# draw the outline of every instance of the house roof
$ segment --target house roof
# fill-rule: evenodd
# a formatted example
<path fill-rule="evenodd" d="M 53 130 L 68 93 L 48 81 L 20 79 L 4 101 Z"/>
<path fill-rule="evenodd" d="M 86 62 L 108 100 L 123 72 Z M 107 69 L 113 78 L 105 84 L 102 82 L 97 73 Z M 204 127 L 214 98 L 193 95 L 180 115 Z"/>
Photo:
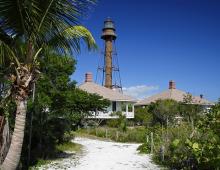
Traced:
<path fill-rule="evenodd" d="M 163 92 L 152 96 L 137 102 L 136 105 L 147 105 L 151 103 L 151 102 L 155 102 L 160 99 L 162 100 L 165 99 L 172 99 L 178 102 L 183 102 L 184 98 L 188 93 L 185 92 L 174 88 L 172 87 L 171 86 L 168 90 L 164 91 Z M 192 104 L 207 105 L 212 105 L 215 104 L 207 100 L 202 97 L 198 96 L 192 96 Z"/>
<path fill-rule="evenodd" d="M 107 88 L 103 86 L 97 84 L 93 82 L 90 82 L 86 81 L 86 82 L 80 85 L 79 87 L 80 89 L 85 91 L 89 93 L 97 94 L 101 96 L 106 99 L 110 100 L 111 101 L 125 101 L 136 102 L 136 99 L 133 98 L 129 96 L 123 94 L 115 90 Z"/>

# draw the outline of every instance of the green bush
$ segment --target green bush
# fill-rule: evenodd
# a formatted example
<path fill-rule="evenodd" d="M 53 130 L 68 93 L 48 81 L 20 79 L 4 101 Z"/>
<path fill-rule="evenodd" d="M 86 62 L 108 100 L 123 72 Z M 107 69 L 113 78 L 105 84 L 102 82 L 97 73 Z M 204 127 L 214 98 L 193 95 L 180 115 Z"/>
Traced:
<path fill-rule="evenodd" d="M 144 143 L 137 148 L 137 150 L 141 153 L 150 153 L 151 149 L 150 145 L 148 144 L 150 143 L 145 142 L 147 143 Z"/>
<path fill-rule="evenodd" d="M 127 119 L 125 115 L 121 112 L 117 111 L 119 112 L 116 112 L 112 113 L 112 116 L 116 116 L 119 118 L 109 120 L 107 121 L 107 125 L 110 127 L 116 127 L 120 130 L 124 132 L 127 130 Z"/>
<path fill-rule="evenodd" d="M 212 108 L 211 112 L 207 114 L 202 116 L 199 121 L 195 124 L 195 128 L 192 128 L 191 124 L 184 122 L 179 126 L 167 127 L 169 128 L 153 127 L 149 128 L 149 132 L 153 132 L 154 136 L 154 153 L 153 158 L 157 163 L 162 164 L 173 169 L 219 169 L 220 167 L 220 105 L 217 105 Z M 139 151 L 142 152 L 149 153 L 150 148 L 149 143 L 145 143 L 139 147 Z M 161 147 L 164 146 L 164 161 L 161 161 Z"/>
<path fill-rule="evenodd" d="M 140 107 L 136 107 L 138 108 L 135 108 L 135 114 L 134 121 L 136 125 L 141 125 L 148 126 L 152 123 L 153 117 L 152 112 L 151 114 L 148 110 L 148 107 L 144 108 Z"/>
<path fill-rule="evenodd" d="M 64 133 L 63 140 L 65 142 L 69 142 L 70 140 L 75 138 L 75 132 L 71 131 L 68 131 Z"/>
<path fill-rule="evenodd" d="M 112 120 L 107 120 L 106 124 L 108 124 L 106 125 L 113 128 L 117 128 L 119 123 L 118 124 L 118 119 L 110 119 Z"/>

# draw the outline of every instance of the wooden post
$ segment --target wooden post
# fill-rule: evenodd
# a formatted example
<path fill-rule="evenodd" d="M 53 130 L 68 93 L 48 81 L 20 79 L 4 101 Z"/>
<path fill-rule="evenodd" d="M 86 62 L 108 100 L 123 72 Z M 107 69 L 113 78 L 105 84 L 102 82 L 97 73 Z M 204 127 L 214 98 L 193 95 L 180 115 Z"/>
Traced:
<path fill-rule="evenodd" d="M 118 131 L 116 131 L 116 141 L 118 141 L 118 137 L 119 137 Z"/>
<path fill-rule="evenodd" d="M 162 122 L 162 142 L 165 142 L 165 137 L 164 130 L 164 126 Z"/>
<path fill-rule="evenodd" d="M 161 162 L 162 161 L 164 161 L 164 152 L 165 148 L 163 144 L 160 149 Z"/>
<path fill-rule="evenodd" d="M 149 135 L 146 135 L 146 141 L 148 144 L 149 140 Z"/>
<path fill-rule="evenodd" d="M 151 154 L 153 154 L 154 141 L 153 140 L 153 132 L 151 132 Z"/>
<path fill-rule="evenodd" d="M 194 130 L 194 122 L 192 118 L 191 123 L 192 130 Z"/>
<path fill-rule="evenodd" d="M 180 138 L 179 127 L 180 126 L 179 124 L 177 128 L 178 132 L 178 138 Z"/>
<path fill-rule="evenodd" d="M 166 129 L 167 127 L 166 132 L 166 142 L 168 142 L 168 116 L 166 120 L 167 125 Z"/>
<path fill-rule="evenodd" d="M 106 128 L 105 133 L 106 139 L 108 136 L 108 130 Z"/>

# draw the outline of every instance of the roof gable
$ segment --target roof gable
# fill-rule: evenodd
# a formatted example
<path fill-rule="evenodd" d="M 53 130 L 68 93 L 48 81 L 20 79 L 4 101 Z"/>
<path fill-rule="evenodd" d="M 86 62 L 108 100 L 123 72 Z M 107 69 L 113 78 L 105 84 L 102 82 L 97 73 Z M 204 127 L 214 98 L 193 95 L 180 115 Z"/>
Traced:
<path fill-rule="evenodd" d="M 113 101 L 125 101 L 136 102 L 136 99 L 133 98 L 129 96 L 123 94 L 117 91 L 104 87 L 92 82 L 86 82 L 82 84 L 79 87 L 80 89 L 88 92 L 89 93 L 97 94 L 101 96 L 106 99 Z"/>
<path fill-rule="evenodd" d="M 163 92 L 152 96 L 148 98 L 142 100 L 137 103 L 136 105 L 147 105 L 151 103 L 151 102 L 155 102 L 160 99 L 172 99 L 178 102 L 183 102 L 184 98 L 187 94 L 186 92 L 176 89 L 169 89 Z M 198 96 L 192 96 L 192 104 L 209 105 L 213 105 L 213 103 L 203 98 L 201 98 Z"/>

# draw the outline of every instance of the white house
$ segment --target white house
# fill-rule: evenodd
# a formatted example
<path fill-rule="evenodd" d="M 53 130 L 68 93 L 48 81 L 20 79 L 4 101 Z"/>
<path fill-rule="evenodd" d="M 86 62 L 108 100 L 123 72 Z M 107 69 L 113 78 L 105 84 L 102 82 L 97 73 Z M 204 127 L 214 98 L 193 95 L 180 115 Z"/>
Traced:
<path fill-rule="evenodd" d="M 104 112 L 102 111 L 98 111 L 95 113 L 92 114 L 94 115 L 88 118 L 110 119 L 113 118 L 117 118 L 117 116 L 113 116 L 112 113 L 115 112 L 120 111 L 123 113 L 122 114 L 126 115 L 126 118 L 134 118 L 134 105 L 136 102 L 137 101 L 133 98 L 129 96 L 125 95 L 120 92 L 116 90 L 107 88 L 98 84 L 94 83 L 92 79 L 92 73 L 86 73 L 85 78 L 85 82 L 79 86 L 80 89 L 93 94 L 97 94 L 101 96 L 106 99 L 110 100 L 111 104 Z"/>

